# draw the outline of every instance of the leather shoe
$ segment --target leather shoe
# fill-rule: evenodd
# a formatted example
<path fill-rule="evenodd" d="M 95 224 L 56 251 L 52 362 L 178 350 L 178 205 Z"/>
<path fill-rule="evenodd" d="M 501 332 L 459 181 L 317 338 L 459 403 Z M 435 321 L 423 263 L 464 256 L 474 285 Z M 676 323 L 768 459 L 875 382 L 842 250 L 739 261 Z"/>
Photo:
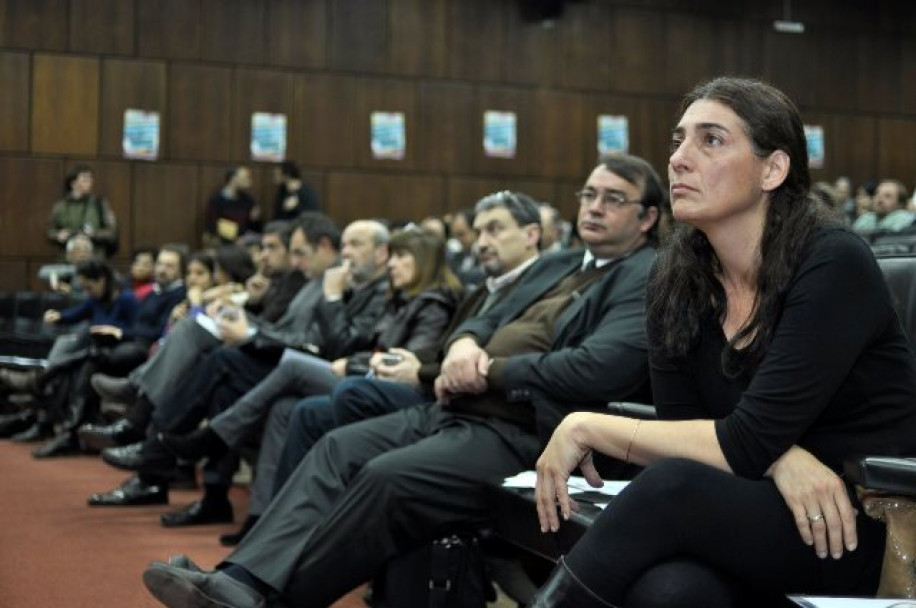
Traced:
<path fill-rule="evenodd" d="M 36 418 L 35 412 L 31 410 L 0 416 L 0 438 L 8 438 L 29 428 L 35 422 Z"/>
<path fill-rule="evenodd" d="M 112 466 L 121 470 L 170 473 L 176 463 L 174 457 L 169 454 L 151 454 L 147 442 L 143 441 L 131 445 L 107 448 L 102 450 L 101 455 L 103 461 Z"/>
<path fill-rule="evenodd" d="M 179 554 L 169 557 L 168 561 L 168 565 L 182 569 L 200 573 L 205 572 L 185 554 Z"/>
<path fill-rule="evenodd" d="M 193 503 L 183 509 L 170 513 L 161 515 L 161 524 L 165 527 L 177 527 L 225 523 L 233 523 L 233 508 L 229 501 L 215 503 L 206 503 L 201 500 Z"/>
<path fill-rule="evenodd" d="M 113 490 L 105 493 L 95 493 L 90 496 L 87 501 L 90 506 L 131 506 L 168 504 L 168 489 L 162 485 L 146 483 L 137 476 L 133 476 Z"/>
<path fill-rule="evenodd" d="M 123 419 L 109 425 L 83 424 L 78 431 L 78 436 L 81 443 L 85 448 L 98 451 L 111 447 L 128 445 L 143 440 L 145 434 L 126 419 Z"/>
<path fill-rule="evenodd" d="M 183 607 L 206 608 L 264 608 L 265 598 L 248 586 L 219 571 L 206 573 L 196 572 L 160 562 L 153 562 L 143 573 L 144 584 L 154 597 L 166 606 L 173 608 Z"/>
<path fill-rule="evenodd" d="M 41 459 L 80 454 L 81 452 L 80 446 L 75 434 L 71 431 L 64 431 L 31 452 L 34 458 Z"/>
<path fill-rule="evenodd" d="M 10 440 L 14 442 L 34 442 L 43 441 L 53 436 L 53 425 L 47 422 L 41 421 L 37 421 L 27 429 L 16 434 L 10 437 Z"/>
<path fill-rule="evenodd" d="M 138 388 L 130 382 L 129 378 L 109 376 L 101 373 L 91 375 L 90 384 L 103 400 L 124 403 L 133 403 L 137 398 L 139 394 Z"/>

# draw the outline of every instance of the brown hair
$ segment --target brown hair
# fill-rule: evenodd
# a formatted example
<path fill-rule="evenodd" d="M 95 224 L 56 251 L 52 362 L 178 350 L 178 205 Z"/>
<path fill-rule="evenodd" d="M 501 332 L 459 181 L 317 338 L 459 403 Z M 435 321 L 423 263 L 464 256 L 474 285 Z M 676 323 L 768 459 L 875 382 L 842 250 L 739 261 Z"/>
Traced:
<path fill-rule="evenodd" d="M 408 229 L 394 234 L 389 243 L 389 249 L 392 255 L 407 253 L 414 257 L 416 270 L 414 278 L 409 285 L 404 288 L 403 292 L 406 297 L 413 297 L 426 290 L 435 289 L 449 290 L 457 292 L 462 291 L 462 284 L 448 266 L 445 255 L 445 247 L 443 241 L 436 236 L 417 230 Z"/>

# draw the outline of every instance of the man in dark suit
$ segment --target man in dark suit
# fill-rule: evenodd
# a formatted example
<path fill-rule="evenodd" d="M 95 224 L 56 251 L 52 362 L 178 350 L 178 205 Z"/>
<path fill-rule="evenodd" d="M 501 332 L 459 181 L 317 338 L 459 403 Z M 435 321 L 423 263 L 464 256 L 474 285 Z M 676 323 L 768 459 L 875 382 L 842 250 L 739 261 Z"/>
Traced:
<path fill-rule="evenodd" d="M 641 159 L 619 154 L 602 160 L 580 192 L 579 230 L 587 251 L 560 253 L 537 262 L 504 301 L 456 330 L 435 386 L 439 403 L 422 405 L 336 429 L 315 445 L 235 552 L 215 572 L 202 573 L 184 558 L 169 564 L 153 563 L 144 574 L 145 585 L 167 606 L 263 606 L 267 598 L 279 596 L 294 605 L 325 606 L 372 575 L 391 557 L 422 545 L 449 528 L 486 524 L 490 514 L 485 487 L 533 466 L 545 439 L 562 416 L 573 410 L 602 408 L 608 400 L 641 400 L 649 397 L 643 296 L 654 256 L 651 234 L 667 198 L 657 174 Z"/>

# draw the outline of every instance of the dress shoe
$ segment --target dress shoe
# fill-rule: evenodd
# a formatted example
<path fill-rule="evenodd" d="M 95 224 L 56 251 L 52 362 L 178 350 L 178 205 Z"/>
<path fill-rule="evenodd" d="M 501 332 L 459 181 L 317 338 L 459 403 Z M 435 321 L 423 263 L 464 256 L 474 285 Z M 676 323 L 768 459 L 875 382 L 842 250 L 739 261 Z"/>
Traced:
<path fill-rule="evenodd" d="M 203 608 L 264 608 L 265 598 L 248 586 L 219 571 L 206 573 L 194 571 L 155 561 L 143 573 L 144 584 L 156 599 L 169 608 L 182 608 L 186 607 Z"/>
<path fill-rule="evenodd" d="M 81 454 L 80 444 L 74 432 L 68 431 L 64 431 L 40 447 L 33 450 L 32 455 L 35 458 L 40 459 Z"/>
<path fill-rule="evenodd" d="M 103 400 L 124 403 L 133 403 L 139 395 L 139 391 L 137 387 L 130 382 L 129 378 L 123 377 L 123 378 L 105 375 L 97 372 L 90 377 L 90 384 Z"/>
<path fill-rule="evenodd" d="M 186 555 L 182 554 L 169 557 L 168 561 L 168 565 L 185 570 L 201 573 L 204 572 L 197 564 Z"/>
<path fill-rule="evenodd" d="M 147 440 L 129 445 L 102 449 L 101 456 L 103 461 L 116 468 L 131 471 L 141 471 L 170 474 L 176 463 L 174 457 L 163 450 L 159 454 L 159 450 L 151 449 Z"/>
<path fill-rule="evenodd" d="M 21 443 L 43 441 L 53 436 L 53 425 L 45 421 L 37 421 L 27 429 L 16 434 L 10 437 L 10 440 L 14 442 L 23 442 Z"/>
<path fill-rule="evenodd" d="M 225 454 L 228 448 L 225 442 L 209 427 L 205 427 L 196 430 L 186 435 L 179 435 L 163 432 L 158 435 L 159 441 L 171 452 L 180 459 L 189 462 L 195 462 L 204 458 L 215 459 Z"/>
<path fill-rule="evenodd" d="M 0 416 L 0 438 L 8 438 L 29 428 L 36 421 L 36 415 L 33 410 L 29 410 L 12 414 Z"/>
<path fill-rule="evenodd" d="M 113 490 L 105 493 L 95 493 L 90 496 L 87 501 L 90 506 L 132 506 L 169 504 L 168 491 L 166 486 L 147 483 L 141 480 L 139 476 L 133 476 Z"/>
<path fill-rule="evenodd" d="M 140 441 L 145 437 L 144 432 L 137 428 L 126 418 L 109 425 L 85 424 L 78 429 L 78 436 L 81 444 L 88 449 L 100 451 L 106 448 L 127 445 Z"/>
<path fill-rule="evenodd" d="M 201 500 L 193 503 L 183 509 L 162 515 L 161 522 L 164 527 L 177 527 L 225 523 L 231 523 L 233 519 L 233 511 L 231 503 L 227 501 L 214 503 Z"/>
<path fill-rule="evenodd" d="M 219 536 L 219 541 L 222 546 L 230 547 L 237 546 L 254 526 L 256 524 L 260 517 L 259 515 L 248 515 L 240 528 L 237 532 Z"/>

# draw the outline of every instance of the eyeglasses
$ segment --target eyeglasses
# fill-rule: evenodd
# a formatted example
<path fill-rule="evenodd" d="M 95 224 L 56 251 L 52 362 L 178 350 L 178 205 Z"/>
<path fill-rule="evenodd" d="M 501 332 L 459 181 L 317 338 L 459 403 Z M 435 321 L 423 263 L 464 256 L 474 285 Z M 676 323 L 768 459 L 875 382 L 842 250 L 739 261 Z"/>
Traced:
<path fill-rule="evenodd" d="M 628 200 L 622 192 L 613 190 L 605 190 L 601 191 L 591 190 L 582 190 L 575 193 L 581 206 L 592 206 L 599 197 L 603 211 L 618 210 L 630 204 L 641 204 L 641 200 Z"/>

